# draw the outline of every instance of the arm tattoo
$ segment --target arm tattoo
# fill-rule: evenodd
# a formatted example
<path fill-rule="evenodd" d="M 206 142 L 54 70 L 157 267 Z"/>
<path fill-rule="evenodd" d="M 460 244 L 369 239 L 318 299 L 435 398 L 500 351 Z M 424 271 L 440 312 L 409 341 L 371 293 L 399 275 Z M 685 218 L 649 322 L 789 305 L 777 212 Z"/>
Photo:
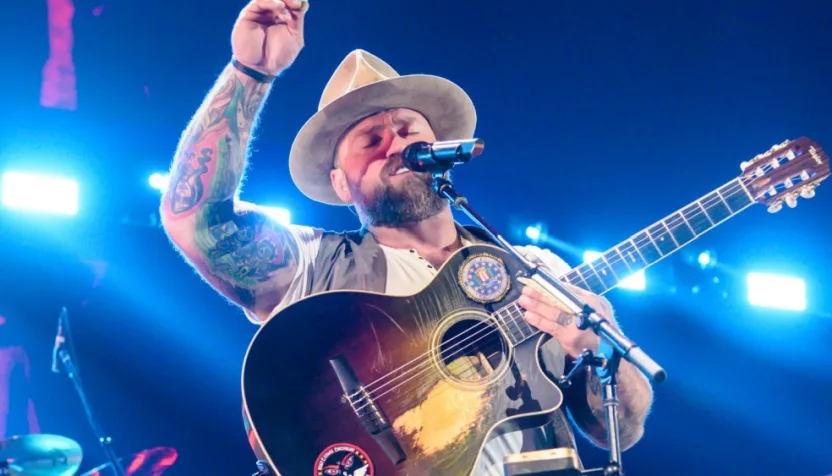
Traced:
<path fill-rule="evenodd" d="M 163 200 L 162 212 L 169 223 L 187 219 L 191 224 L 188 241 L 193 243 L 189 252 L 199 254 L 190 258 L 207 281 L 228 298 L 249 309 L 254 309 L 255 304 L 271 305 L 274 297 L 262 303 L 255 302 L 261 294 L 286 287 L 289 279 L 273 275 L 282 270 L 293 273 L 297 265 L 298 247 L 290 232 L 256 211 L 240 212 L 235 209 L 235 198 L 244 173 L 249 140 L 270 86 L 236 74 L 229 64 L 184 133 L 174 160 L 168 189 Z"/>
<path fill-rule="evenodd" d="M 255 306 L 255 295 L 252 291 L 269 282 L 275 272 L 285 269 L 294 270 L 298 262 L 298 246 L 290 232 L 273 222 L 262 214 L 255 212 L 236 213 L 232 201 L 228 200 L 208 207 L 205 212 L 205 223 L 198 223 L 197 234 L 198 245 L 206 257 L 207 271 L 214 277 L 210 280 L 220 286 L 226 295 L 233 298 L 249 310 Z"/>
<path fill-rule="evenodd" d="M 589 380 L 588 384 L 591 394 L 597 396 L 601 394 L 601 384 L 600 377 L 593 370 L 589 370 Z"/>
<path fill-rule="evenodd" d="M 173 216 L 194 213 L 205 201 L 216 202 L 232 199 L 243 175 L 248 144 L 251 133 L 270 86 L 253 80 L 240 79 L 229 65 L 220 77 L 214 89 L 208 96 L 184 134 L 174 160 L 167 198 L 166 212 Z"/>

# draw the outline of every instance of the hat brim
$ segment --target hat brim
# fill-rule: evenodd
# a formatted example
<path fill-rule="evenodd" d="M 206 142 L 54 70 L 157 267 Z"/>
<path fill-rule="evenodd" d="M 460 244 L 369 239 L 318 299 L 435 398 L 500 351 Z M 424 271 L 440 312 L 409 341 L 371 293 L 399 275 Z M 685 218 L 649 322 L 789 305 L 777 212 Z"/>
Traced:
<path fill-rule="evenodd" d="M 356 89 L 338 98 L 320 110 L 307 121 L 296 136 L 291 149 L 289 159 L 290 174 L 294 183 L 302 193 L 312 200 L 333 205 L 349 205 L 338 197 L 332 186 L 330 177 L 337 143 L 346 131 L 361 119 L 388 109 L 407 108 L 421 113 L 429 122 L 437 140 L 469 139 L 473 137 L 476 124 L 476 111 L 470 98 L 459 86 L 444 78 L 428 75 L 407 75 L 376 82 Z"/>

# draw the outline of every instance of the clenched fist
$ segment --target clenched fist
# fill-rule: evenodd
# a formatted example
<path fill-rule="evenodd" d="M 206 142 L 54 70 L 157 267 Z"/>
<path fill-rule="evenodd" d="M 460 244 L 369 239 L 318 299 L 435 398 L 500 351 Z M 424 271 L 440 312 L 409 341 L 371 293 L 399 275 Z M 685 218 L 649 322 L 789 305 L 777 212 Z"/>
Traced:
<path fill-rule="evenodd" d="M 234 57 L 241 63 L 260 72 L 274 76 L 289 67 L 298 55 L 304 44 L 303 33 L 304 16 L 309 6 L 308 0 L 251 0 L 249 4 L 242 10 L 235 24 L 232 34 L 232 49 Z"/>

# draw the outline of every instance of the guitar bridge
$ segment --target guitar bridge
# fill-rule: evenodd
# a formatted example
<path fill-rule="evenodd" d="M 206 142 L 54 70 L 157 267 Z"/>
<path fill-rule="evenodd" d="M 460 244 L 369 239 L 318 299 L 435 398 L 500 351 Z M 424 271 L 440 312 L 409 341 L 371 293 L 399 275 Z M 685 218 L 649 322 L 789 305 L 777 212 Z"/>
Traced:
<path fill-rule="evenodd" d="M 333 368 L 344 392 L 344 399 L 349 403 L 356 415 L 370 434 L 376 441 L 394 464 L 398 464 L 406 459 L 406 455 L 396 438 L 386 417 L 383 412 L 376 404 L 369 393 L 358 379 L 347 361 L 343 356 L 340 355 L 329 361 Z"/>

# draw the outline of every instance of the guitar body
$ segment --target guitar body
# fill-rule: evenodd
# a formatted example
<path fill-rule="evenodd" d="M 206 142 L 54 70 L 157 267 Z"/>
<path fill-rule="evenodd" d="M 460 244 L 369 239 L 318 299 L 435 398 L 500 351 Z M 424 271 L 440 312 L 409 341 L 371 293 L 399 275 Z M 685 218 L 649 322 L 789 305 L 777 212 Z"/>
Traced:
<path fill-rule="evenodd" d="M 505 431 L 539 427 L 551 421 L 564 396 L 541 369 L 538 350 L 546 338 L 540 334 L 520 341 L 512 326 L 527 326 L 518 311 L 510 315 L 506 310 L 515 302 L 523 285 L 515 280 L 520 268 L 509 254 L 489 244 L 462 248 L 450 258 L 427 287 L 410 297 L 396 297 L 367 292 L 336 291 L 319 294 L 291 304 L 260 328 L 251 344 L 245 359 L 242 381 L 245 410 L 258 446 L 264 451 L 273 470 L 284 476 L 327 475 L 363 475 L 456 476 L 472 474 L 483 445 Z"/>

